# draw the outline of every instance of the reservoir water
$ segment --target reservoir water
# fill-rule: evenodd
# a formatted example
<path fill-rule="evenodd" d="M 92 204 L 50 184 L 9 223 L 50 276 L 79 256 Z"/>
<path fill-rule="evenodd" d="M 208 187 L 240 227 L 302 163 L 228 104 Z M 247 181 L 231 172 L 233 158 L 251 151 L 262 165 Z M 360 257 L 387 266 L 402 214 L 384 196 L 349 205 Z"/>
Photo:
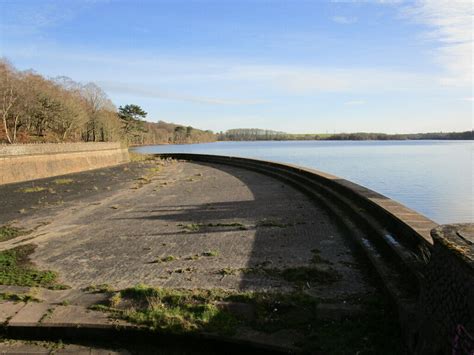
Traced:
<path fill-rule="evenodd" d="M 474 143 L 470 141 L 260 141 L 256 142 L 223 142 L 182 145 L 164 145 L 146 146 L 134 148 L 137 152 L 148 153 L 184 152 L 256 158 L 300 165 L 327 172 L 352 181 L 390 197 L 440 223 L 473 222 L 474 203 L 473 160 Z"/>

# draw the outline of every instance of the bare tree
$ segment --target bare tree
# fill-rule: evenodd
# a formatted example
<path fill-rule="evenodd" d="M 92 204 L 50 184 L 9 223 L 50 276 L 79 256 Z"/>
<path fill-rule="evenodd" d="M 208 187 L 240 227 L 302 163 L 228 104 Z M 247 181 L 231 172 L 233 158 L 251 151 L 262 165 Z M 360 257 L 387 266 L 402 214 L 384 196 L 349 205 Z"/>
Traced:
<path fill-rule="evenodd" d="M 115 111 L 115 107 L 114 106 L 105 93 L 100 87 L 93 83 L 89 83 L 84 85 L 82 89 L 82 94 L 85 99 L 88 111 L 89 117 L 89 121 L 87 124 L 86 136 L 86 140 L 96 141 L 99 136 L 100 120 L 104 117 L 103 112 L 108 110 Z"/>
<path fill-rule="evenodd" d="M 1 99 L 0 107 L 4 133 L 8 142 L 11 144 L 16 142 L 17 131 L 19 123 L 20 114 L 18 112 L 14 112 L 14 106 L 18 100 L 17 84 L 14 75 L 14 69 L 7 61 L 2 59 L 0 62 L 0 101 Z"/>

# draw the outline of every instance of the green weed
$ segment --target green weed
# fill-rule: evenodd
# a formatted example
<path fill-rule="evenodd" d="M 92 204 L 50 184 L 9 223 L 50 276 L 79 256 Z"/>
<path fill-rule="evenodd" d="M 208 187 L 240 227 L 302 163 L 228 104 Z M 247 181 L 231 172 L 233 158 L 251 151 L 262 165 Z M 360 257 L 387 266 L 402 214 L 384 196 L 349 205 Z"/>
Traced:
<path fill-rule="evenodd" d="M 16 191 L 20 192 L 25 193 L 30 193 L 39 192 L 47 190 L 47 188 L 38 186 L 33 186 L 35 187 L 25 187 L 18 190 Z"/>
<path fill-rule="evenodd" d="M 0 242 L 3 242 L 8 240 L 13 239 L 24 234 L 26 232 L 25 231 L 19 228 L 14 227 L 6 225 L 2 226 L 0 226 Z"/>
<path fill-rule="evenodd" d="M 37 270 L 29 260 L 29 256 L 34 252 L 35 246 L 31 244 L 27 244 L 3 251 L 0 252 L 0 285 L 8 285 L 27 286 L 34 287 L 38 286 L 56 289 L 65 287 L 67 286 L 57 284 L 57 274 L 52 271 Z"/>

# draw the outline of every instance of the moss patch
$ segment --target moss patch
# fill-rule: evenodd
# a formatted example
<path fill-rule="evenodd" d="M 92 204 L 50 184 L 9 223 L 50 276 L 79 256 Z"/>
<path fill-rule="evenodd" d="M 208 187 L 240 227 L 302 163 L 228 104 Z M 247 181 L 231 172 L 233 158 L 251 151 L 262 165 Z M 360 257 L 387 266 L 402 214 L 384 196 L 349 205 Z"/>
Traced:
<path fill-rule="evenodd" d="M 291 223 L 282 223 L 276 220 L 268 219 L 262 219 L 257 223 L 257 227 L 265 227 L 272 228 L 270 227 L 282 228 L 286 228 L 294 225 Z"/>
<path fill-rule="evenodd" d="M 61 178 L 59 179 L 55 179 L 54 182 L 56 185 L 65 185 L 70 184 L 74 182 L 74 180 L 69 178 Z"/>
<path fill-rule="evenodd" d="M 27 244 L 11 249 L 0 252 L 0 284 L 5 285 L 11 285 L 35 287 L 40 286 L 55 289 L 63 289 L 67 287 L 57 283 L 57 274 L 52 271 L 44 271 L 35 269 L 28 256 L 33 253 L 36 246 L 31 244 Z"/>
<path fill-rule="evenodd" d="M 38 186 L 33 186 L 35 187 L 25 187 L 18 190 L 18 192 L 26 193 L 30 193 L 39 192 L 47 190 L 47 188 Z"/>
<path fill-rule="evenodd" d="M 180 224 L 177 225 L 182 228 L 184 231 L 189 232 L 197 232 L 203 229 L 210 228 L 228 227 L 235 228 L 239 230 L 247 230 L 247 228 L 244 224 L 236 222 L 233 222 L 229 223 L 210 223 L 204 224 L 200 223 L 184 224 L 186 225 Z"/>
<path fill-rule="evenodd" d="M 24 234 L 25 232 L 24 230 L 14 227 L 6 225 L 2 226 L 0 226 L 0 242 L 2 242 L 15 238 Z"/>

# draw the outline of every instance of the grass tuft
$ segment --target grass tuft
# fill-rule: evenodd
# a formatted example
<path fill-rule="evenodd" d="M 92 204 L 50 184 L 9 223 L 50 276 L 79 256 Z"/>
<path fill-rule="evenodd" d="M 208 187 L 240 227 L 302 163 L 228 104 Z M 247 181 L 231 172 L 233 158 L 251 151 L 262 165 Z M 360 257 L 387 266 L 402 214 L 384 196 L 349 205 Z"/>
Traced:
<path fill-rule="evenodd" d="M 130 161 L 133 162 L 141 162 L 145 161 L 154 160 L 154 156 L 150 154 L 142 154 L 133 152 L 129 152 Z"/>
<path fill-rule="evenodd" d="M 208 250 L 210 251 L 206 251 L 201 254 L 202 256 L 209 257 L 214 257 L 219 255 L 219 251 L 215 250 Z"/>
<path fill-rule="evenodd" d="M 30 294 L 21 294 L 5 292 L 1 292 L 0 295 L 0 301 L 5 301 L 22 302 L 26 303 L 31 302 L 41 302 L 41 300 L 37 298 Z"/>
<path fill-rule="evenodd" d="M 0 252 L 0 285 L 11 285 L 35 287 L 37 286 L 55 289 L 63 289 L 68 286 L 61 285 L 57 283 L 57 274 L 52 271 L 37 270 L 29 260 L 29 256 L 34 252 L 35 246 L 31 244 L 27 244 L 3 251 Z"/>
<path fill-rule="evenodd" d="M 154 261 L 154 263 L 163 262 L 169 262 L 174 261 L 179 259 L 179 258 L 173 255 L 168 255 Z"/>
<path fill-rule="evenodd" d="M 220 269 L 217 273 L 220 275 L 225 276 L 236 275 L 240 273 L 241 271 L 240 269 L 232 268 L 228 267 Z"/>
<path fill-rule="evenodd" d="M 181 228 L 187 232 L 196 232 L 200 230 L 202 225 L 198 224 L 188 224 L 184 225 L 180 224 L 177 226 L 183 227 Z"/>
<path fill-rule="evenodd" d="M 83 291 L 91 293 L 101 293 L 112 292 L 113 290 L 113 288 L 108 284 L 101 284 L 97 285 L 91 285 L 83 289 Z"/>

